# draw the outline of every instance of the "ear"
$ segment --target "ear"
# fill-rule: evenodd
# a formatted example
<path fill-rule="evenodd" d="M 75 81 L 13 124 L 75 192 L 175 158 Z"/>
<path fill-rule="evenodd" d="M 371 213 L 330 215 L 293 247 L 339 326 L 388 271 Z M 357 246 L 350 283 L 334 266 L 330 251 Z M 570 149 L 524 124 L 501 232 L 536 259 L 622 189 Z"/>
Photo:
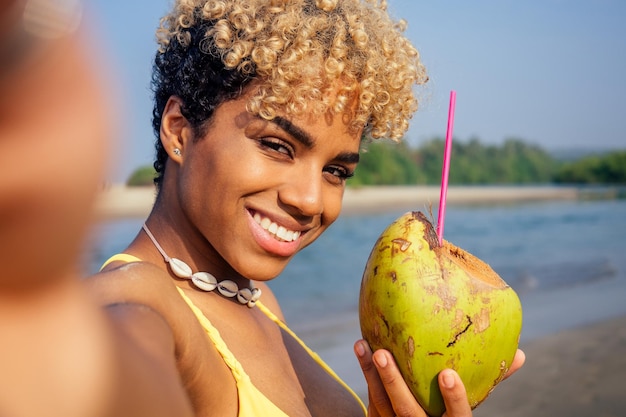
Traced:
<path fill-rule="evenodd" d="M 186 145 L 191 142 L 193 135 L 193 131 L 188 121 L 182 113 L 181 109 L 182 105 L 182 99 L 171 95 L 166 104 L 162 115 L 160 131 L 160 139 L 162 144 L 170 159 L 179 163 L 181 162 L 183 153 Z"/>

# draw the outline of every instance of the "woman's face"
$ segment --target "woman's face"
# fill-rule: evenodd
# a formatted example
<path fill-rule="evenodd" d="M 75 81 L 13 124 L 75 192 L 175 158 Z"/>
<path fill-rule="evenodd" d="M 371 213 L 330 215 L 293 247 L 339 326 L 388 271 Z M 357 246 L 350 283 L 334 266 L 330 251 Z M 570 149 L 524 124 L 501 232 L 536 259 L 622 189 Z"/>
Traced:
<path fill-rule="evenodd" d="M 279 117 L 269 122 L 246 112 L 246 95 L 240 99 L 225 103 L 218 108 L 204 137 L 198 140 L 186 142 L 178 168 L 177 184 L 181 206 L 187 217 L 209 243 L 213 267 L 216 273 L 232 274 L 237 273 L 249 279 L 266 280 L 276 277 L 296 253 L 310 244 L 335 221 L 340 212 L 346 179 L 353 173 L 358 161 L 361 132 L 350 132 L 341 117 L 291 118 Z M 208 249 L 202 248 L 205 257 Z"/>

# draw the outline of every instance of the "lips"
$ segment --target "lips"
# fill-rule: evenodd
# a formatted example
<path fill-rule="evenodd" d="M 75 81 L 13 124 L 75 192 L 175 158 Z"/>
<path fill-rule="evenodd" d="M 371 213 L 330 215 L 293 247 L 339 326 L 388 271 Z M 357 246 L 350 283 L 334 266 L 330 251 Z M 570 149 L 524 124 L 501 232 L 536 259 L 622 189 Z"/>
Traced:
<path fill-rule="evenodd" d="M 302 232 L 298 231 L 290 230 L 281 225 L 279 225 L 275 222 L 268 218 L 263 216 L 258 213 L 254 213 L 253 217 L 254 221 L 270 234 L 276 239 L 280 241 L 287 242 L 292 242 L 297 240 L 300 236 Z"/>
<path fill-rule="evenodd" d="M 303 246 L 303 236 L 308 233 L 308 230 L 296 230 L 290 229 L 278 223 L 259 212 L 252 210 L 248 210 L 248 220 L 251 233 L 259 248 L 261 248 L 265 254 L 274 257 L 289 258 L 295 255 Z"/>

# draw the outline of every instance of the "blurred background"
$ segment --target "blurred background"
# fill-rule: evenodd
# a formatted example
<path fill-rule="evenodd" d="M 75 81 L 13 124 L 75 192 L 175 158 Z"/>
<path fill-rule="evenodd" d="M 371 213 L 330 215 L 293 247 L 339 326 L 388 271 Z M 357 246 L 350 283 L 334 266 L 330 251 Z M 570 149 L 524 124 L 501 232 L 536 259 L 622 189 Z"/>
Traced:
<path fill-rule="evenodd" d="M 457 90 L 455 139 L 464 143 L 476 138 L 485 145 L 499 145 L 512 138 L 536 145 L 559 157 L 570 157 L 592 152 L 622 149 L 626 146 L 626 125 L 622 123 L 626 88 L 623 76 L 626 72 L 626 3 L 619 0 L 565 0 L 527 1 L 495 0 L 426 2 L 403 0 L 388 0 L 391 15 L 408 22 L 406 34 L 419 50 L 430 75 L 430 82 L 417 92 L 423 101 L 405 138 L 408 144 L 418 146 L 433 138 L 445 134 L 449 92 Z M 168 9 L 170 0 L 92 0 L 89 4 L 104 39 L 113 68 L 117 69 L 123 93 L 120 105 L 125 106 L 124 152 L 118 155 L 117 163 L 109 178 L 113 182 L 124 182 L 136 168 L 152 162 L 151 100 L 149 88 L 151 63 L 155 48 L 154 33 L 160 18 Z"/>
<path fill-rule="evenodd" d="M 446 239 L 489 263 L 517 292 L 525 309 L 521 346 L 527 353 L 527 364 L 518 374 L 498 387 L 487 402 L 476 410 L 476 416 L 623 416 L 626 403 L 622 380 L 626 375 L 626 127 L 623 122 L 626 66 L 626 3 L 619 0 L 427 2 L 389 0 L 391 14 L 408 22 L 407 35 L 419 50 L 430 75 L 430 82 L 417 90 L 422 102 L 403 144 L 369 143 L 356 176 L 348 183 L 351 188 L 403 186 L 404 202 L 391 204 L 380 198 L 377 209 L 364 211 L 354 207 L 312 246 L 300 253 L 273 285 L 291 326 L 364 398 L 367 392 L 352 352 L 352 344 L 360 335 L 357 310 L 361 275 L 372 246 L 385 227 L 408 209 L 437 212 L 437 201 L 432 192 L 438 188 L 450 89 L 457 92 L 450 184 L 471 194 L 475 198 L 450 200 L 446 222 Z M 170 2 L 165 0 L 94 0 L 88 4 L 95 29 L 102 34 L 103 54 L 120 85 L 119 104 L 123 120 L 115 160 L 108 175 L 103 202 L 116 209 L 94 226 L 87 258 L 89 271 L 95 271 L 106 257 L 123 249 L 138 231 L 153 197 L 151 182 L 152 147 L 150 80 L 151 62 L 156 46 L 153 33 Z M 504 197 L 530 188 L 541 190 L 537 197 L 521 200 Z"/>

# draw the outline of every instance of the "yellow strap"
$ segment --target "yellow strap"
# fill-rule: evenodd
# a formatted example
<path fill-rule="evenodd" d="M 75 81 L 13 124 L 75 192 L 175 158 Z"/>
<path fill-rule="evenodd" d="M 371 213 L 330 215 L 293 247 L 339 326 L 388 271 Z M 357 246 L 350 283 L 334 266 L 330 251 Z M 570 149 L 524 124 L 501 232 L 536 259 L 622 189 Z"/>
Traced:
<path fill-rule="evenodd" d="M 367 409 L 361 399 L 334 371 L 329 365 L 325 363 L 321 357 L 317 353 L 313 351 L 281 320 L 265 306 L 261 302 L 257 302 L 256 305 L 265 314 L 298 342 L 307 352 L 323 369 L 340 383 L 359 403 L 365 415 L 367 415 Z"/>
<path fill-rule="evenodd" d="M 104 262 L 100 269 L 101 272 L 108 264 L 109 264 L 113 262 L 120 261 L 127 262 L 139 262 L 142 260 L 141 259 L 129 254 L 123 253 L 119 253 L 112 256 Z"/>

